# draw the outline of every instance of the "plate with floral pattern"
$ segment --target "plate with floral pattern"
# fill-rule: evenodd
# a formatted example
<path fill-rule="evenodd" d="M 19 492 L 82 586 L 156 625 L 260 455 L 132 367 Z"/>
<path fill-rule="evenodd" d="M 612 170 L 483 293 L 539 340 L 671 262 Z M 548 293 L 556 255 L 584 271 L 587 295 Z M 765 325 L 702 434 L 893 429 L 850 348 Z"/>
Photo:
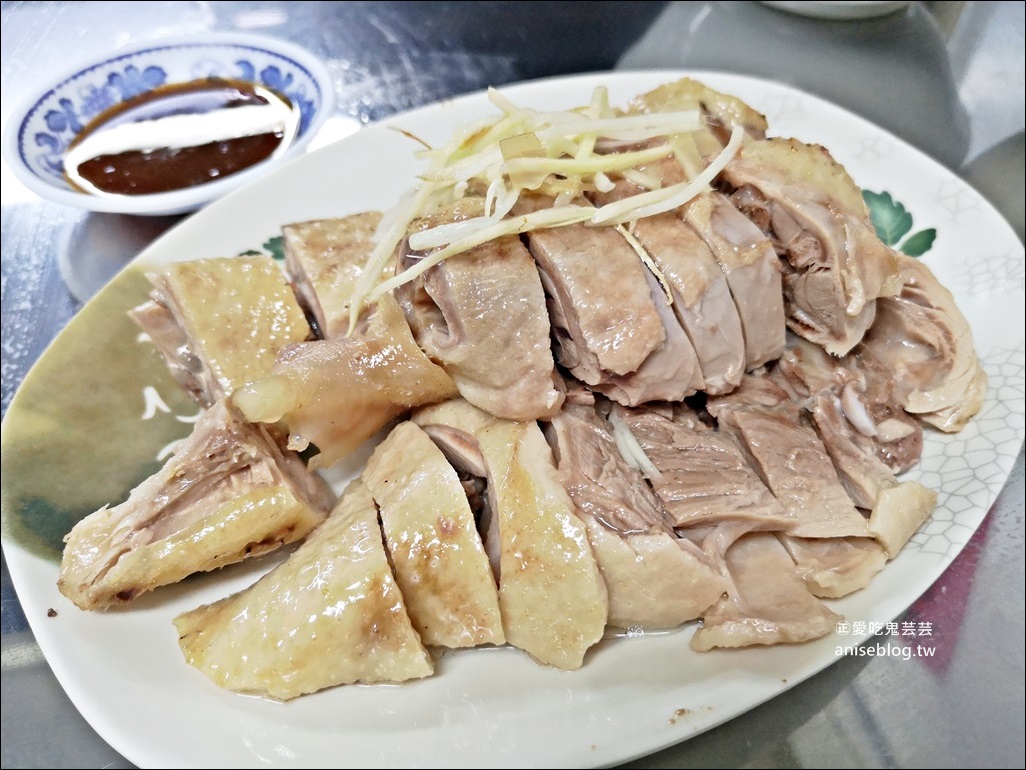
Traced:
<path fill-rule="evenodd" d="M 191 211 L 246 184 L 279 163 L 302 154 L 332 112 L 336 101 L 333 80 L 324 63 L 310 52 L 287 41 L 248 33 L 214 32 L 157 41 L 117 52 L 103 60 L 87 62 L 71 68 L 12 112 L 5 128 L 2 145 L 5 160 L 20 181 L 39 195 L 57 203 L 97 211 L 144 215 L 167 215 Z M 115 115 L 119 106 L 130 104 L 172 87 L 218 81 L 251 84 L 279 95 L 297 114 L 297 127 L 292 140 L 265 160 L 226 176 L 189 187 L 140 195 L 106 195 L 83 192 L 68 181 L 64 160 L 73 142 L 97 121 Z"/>
<path fill-rule="evenodd" d="M 832 104 L 779 83 L 709 72 L 652 71 L 599 74 L 530 82 L 500 89 L 506 98 L 524 106 L 557 110 L 587 103 L 595 86 L 607 86 L 613 104 L 687 74 L 743 99 L 768 116 L 771 134 L 824 144 L 864 190 L 884 239 L 922 259 L 951 291 L 969 321 L 989 383 L 983 408 L 964 430 L 951 436 L 928 431 L 920 464 L 905 476 L 938 491 L 937 509 L 900 554 L 861 592 L 827 603 L 852 624 L 812 643 L 699 654 L 688 648 L 694 625 L 665 633 L 610 637 L 592 649 L 578 672 L 555 671 L 510 648 L 463 650 L 438 659 L 436 676 L 399 686 L 342 686 L 283 703 L 223 691 L 184 662 L 172 618 L 249 585 L 283 557 L 279 555 L 192 578 L 144 596 L 122 611 L 81 612 L 58 592 L 56 585 L 63 536 L 77 520 L 103 505 L 123 501 L 131 488 L 158 468 L 168 443 L 186 434 L 196 411 L 125 314 L 147 296 L 146 268 L 173 260 L 278 251 L 282 224 L 392 207 L 420 168 L 410 134 L 437 145 L 455 128 L 492 111 L 482 92 L 401 114 L 283 166 L 188 218 L 144 251 L 81 311 L 41 357 L 15 396 L 2 427 L 3 546 L 15 587 L 42 651 L 75 705 L 103 738 L 131 761 L 142 767 L 493 766 L 606 766 L 661 749 L 724 722 L 781 693 L 836 661 L 838 645 L 856 645 L 893 622 L 941 575 L 980 524 L 1007 479 L 1024 439 L 1024 249 L 1007 223 L 979 194 L 935 161 L 881 129 Z"/>

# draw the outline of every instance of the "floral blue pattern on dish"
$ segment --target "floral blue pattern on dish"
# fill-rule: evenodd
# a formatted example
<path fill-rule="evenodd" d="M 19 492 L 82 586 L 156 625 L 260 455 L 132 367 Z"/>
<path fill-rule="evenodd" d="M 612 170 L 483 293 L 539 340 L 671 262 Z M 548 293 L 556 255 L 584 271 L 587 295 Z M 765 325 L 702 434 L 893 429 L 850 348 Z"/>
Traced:
<path fill-rule="evenodd" d="M 22 148 L 27 163 L 39 173 L 57 179 L 64 178 L 63 156 L 74 137 L 95 117 L 119 103 L 168 84 L 207 78 L 228 78 L 259 83 L 286 97 L 301 113 L 298 137 L 306 133 L 322 98 L 315 80 L 302 65 L 278 54 L 244 46 L 220 46 L 229 56 L 220 56 L 208 46 L 195 46 L 196 58 L 181 62 L 181 49 L 157 47 L 121 57 L 72 75 L 39 101 L 34 109 L 42 111 L 42 120 L 35 124 L 30 141 L 24 142 Z M 155 63 L 163 57 L 175 57 L 175 62 Z M 38 152 L 33 155 L 30 148 L 37 148 Z"/>

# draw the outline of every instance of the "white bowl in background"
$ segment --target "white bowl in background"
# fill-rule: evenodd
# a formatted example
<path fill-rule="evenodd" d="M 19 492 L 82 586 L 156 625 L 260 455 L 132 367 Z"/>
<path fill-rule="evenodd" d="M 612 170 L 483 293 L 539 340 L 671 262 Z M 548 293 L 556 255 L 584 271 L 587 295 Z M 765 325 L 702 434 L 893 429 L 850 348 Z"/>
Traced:
<path fill-rule="evenodd" d="M 912 4 L 907 0 L 871 0 L 844 2 L 839 0 L 805 1 L 797 0 L 793 2 L 764 0 L 763 4 L 777 9 L 804 16 L 821 19 L 850 20 L 873 18 L 886 15 L 903 9 Z"/>
<path fill-rule="evenodd" d="M 281 163 L 302 153 L 335 107 L 334 83 L 324 63 L 310 52 L 287 41 L 252 34 L 211 32 L 182 38 L 152 41 L 144 46 L 117 52 L 105 60 L 85 62 L 50 80 L 9 117 L 2 140 L 3 157 L 17 178 L 36 194 L 54 202 L 95 211 L 144 215 L 165 215 L 189 212 L 243 185 Z M 96 195 L 77 190 L 65 179 L 63 158 L 68 145 L 90 120 L 124 101 L 154 89 L 206 78 L 223 78 L 245 81 L 264 86 L 287 98 L 300 113 L 298 132 L 292 142 L 280 153 L 224 178 L 172 191 L 138 195 Z"/>

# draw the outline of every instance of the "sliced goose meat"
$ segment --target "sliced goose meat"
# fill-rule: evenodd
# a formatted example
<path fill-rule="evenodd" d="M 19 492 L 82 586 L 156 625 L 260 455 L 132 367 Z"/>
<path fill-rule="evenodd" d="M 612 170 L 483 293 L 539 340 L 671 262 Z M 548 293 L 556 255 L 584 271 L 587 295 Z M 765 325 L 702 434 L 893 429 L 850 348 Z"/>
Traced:
<path fill-rule="evenodd" d="M 905 412 L 900 402 L 899 392 L 903 387 L 872 353 L 863 346 L 843 358 L 832 357 L 819 346 L 793 335 L 772 374 L 774 381 L 792 393 L 794 399 L 810 407 L 815 394 L 826 390 L 835 396 L 850 430 L 843 431 L 864 450 L 871 453 L 894 474 L 900 474 L 914 467 L 922 454 L 923 428 L 919 420 Z"/>
<path fill-rule="evenodd" d="M 872 510 L 882 490 L 898 485 L 893 471 L 880 458 L 875 448 L 876 425 L 864 401 L 865 384 L 859 372 L 843 365 L 848 359 L 833 359 L 815 344 L 804 341 L 787 349 L 770 378 L 786 390 L 792 388 L 797 401 L 808 415 L 833 462 L 842 483 L 856 507 Z"/>
<path fill-rule="evenodd" d="M 465 401 L 455 401 L 416 411 L 412 420 L 425 428 L 443 427 L 476 441 L 487 472 L 489 507 L 496 522 L 499 542 L 499 600 L 506 640 L 541 662 L 563 669 L 579 669 L 589 648 L 602 637 L 608 617 L 608 594 L 584 527 L 559 479 L 551 452 L 536 422 L 517 423 L 493 418 Z"/>
<path fill-rule="evenodd" d="M 949 291 L 943 287 L 925 264 L 919 260 L 901 255 L 898 262 L 903 285 L 899 296 L 878 301 L 877 319 L 866 338 L 864 348 L 890 371 L 901 389 L 900 399 L 905 409 L 936 428 L 948 432 L 959 431 L 981 407 L 986 392 L 986 376 L 977 358 L 969 326 Z"/>
<path fill-rule="evenodd" d="M 498 518 L 490 507 L 490 500 L 487 491 L 488 469 L 476 438 L 476 432 L 492 424 L 495 417 L 471 405 L 463 399 L 455 399 L 427 407 L 423 407 L 415 411 L 411 417 L 413 422 L 421 427 L 440 449 L 449 462 L 461 476 L 465 487 L 471 487 L 480 507 L 475 512 L 479 532 L 494 575 L 497 581 L 500 573 L 501 545 L 498 529 Z"/>
<path fill-rule="evenodd" d="M 705 614 L 702 625 L 690 642 L 691 649 L 702 652 L 718 647 L 734 648 L 746 646 L 804 642 L 821 637 L 831 632 L 841 617 L 830 610 L 810 593 L 787 552 L 772 533 L 751 533 L 740 538 L 728 548 L 725 559 L 730 581 L 726 597 Z"/>
<path fill-rule="evenodd" d="M 610 424 L 591 406 L 566 405 L 551 422 L 548 433 L 563 485 L 574 501 L 579 513 L 587 513 L 611 530 L 624 534 L 655 532 L 672 533 L 673 521 L 638 470 L 629 464 L 620 454 Z"/>
<path fill-rule="evenodd" d="M 741 537 L 751 532 L 772 530 L 764 530 L 756 520 L 747 519 L 727 519 L 714 524 L 694 526 L 678 529 L 680 539 L 685 540 L 701 550 L 707 562 L 715 568 L 721 576 L 729 581 L 729 572 L 726 565 L 725 556 L 731 545 Z"/>
<path fill-rule="evenodd" d="M 489 492 L 493 514 L 497 516 L 501 547 L 500 574 L 500 600 L 507 640 L 542 662 L 564 669 L 580 668 L 586 651 L 601 638 L 608 618 L 608 594 L 584 528 L 561 484 L 546 442 L 536 423 L 502 423 L 478 433 L 478 439 L 489 466 Z"/>
<path fill-rule="evenodd" d="M 859 433 L 846 418 L 846 411 L 842 405 L 843 398 L 824 390 L 817 394 L 811 404 L 811 412 L 814 423 L 837 470 L 841 481 L 855 505 L 870 511 L 870 531 L 885 545 L 890 556 L 895 555 L 909 538 L 930 516 L 936 504 L 937 494 L 915 481 L 900 481 L 874 451 L 875 445 L 867 445 L 866 438 Z"/>
<path fill-rule="evenodd" d="M 634 232 L 651 256 L 673 292 L 675 310 L 694 347 L 702 378 L 701 390 L 712 395 L 729 392 L 739 383 L 746 364 L 746 346 L 740 317 L 732 298 L 727 279 L 709 248 L 695 231 L 674 215 L 668 214 L 638 220 Z"/>
<path fill-rule="evenodd" d="M 224 400 L 207 410 L 162 469 L 134 489 L 126 502 L 112 508 L 104 507 L 81 520 L 66 537 L 58 584 L 60 591 L 82 609 L 103 609 L 126 603 L 142 593 L 179 581 L 188 576 L 266 553 L 304 537 L 324 519 L 334 500 L 322 479 L 310 473 L 296 454 L 282 451 L 264 428 L 246 423 Z"/>
<path fill-rule="evenodd" d="M 420 346 L 450 374 L 465 399 L 496 416 L 516 420 L 547 418 L 555 413 L 564 399 L 551 352 L 550 330 L 544 291 L 534 260 L 517 236 L 508 236 L 480 245 L 454 259 L 443 261 L 395 292 Z M 483 213 L 483 200 L 470 197 L 413 224 L 416 230 L 459 221 Z M 422 255 L 405 250 L 399 269 L 411 267 Z"/>
<path fill-rule="evenodd" d="M 677 81 L 662 85 L 653 90 L 637 96 L 629 104 L 629 111 L 642 113 L 676 111 L 695 109 L 701 110 L 706 122 L 725 143 L 735 125 L 743 125 L 748 135 L 756 139 L 763 138 L 768 127 L 766 118 L 737 97 L 718 92 L 691 78 L 683 78 Z"/>
<path fill-rule="evenodd" d="M 676 316 L 692 344 L 697 361 L 694 388 L 713 394 L 728 392 L 738 385 L 745 366 L 745 344 L 740 318 L 731 296 L 725 275 L 709 248 L 698 234 L 671 212 L 641 219 L 633 224 L 633 232 L 652 259 L 670 289 Z M 641 190 L 622 180 L 612 192 L 594 195 L 596 203 L 603 204 L 634 194 Z"/>
<path fill-rule="evenodd" d="M 936 501 L 936 494 L 914 481 L 899 482 L 891 470 L 866 443 L 846 418 L 840 397 L 824 389 L 816 395 L 810 405 L 810 412 L 817 431 L 838 472 L 840 480 L 855 505 L 872 512 L 870 525 L 871 531 L 879 525 L 884 526 L 882 518 L 898 513 L 893 507 L 881 506 L 891 496 L 884 494 L 903 486 L 902 500 L 906 507 L 900 513 L 903 522 L 901 529 L 911 527 L 910 534 L 929 518 Z"/>
<path fill-rule="evenodd" d="M 682 217 L 701 236 L 719 263 L 729 286 L 740 321 L 745 343 L 745 368 L 751 370 L 777 358 L 784 348 L 786 335 L 781 264 L 767 237 L 743 215 L 721 194 L 714 192 L 699 195 L 683 207 Z"/>
<path fill-rule="evenodd" d="M 174 618 L 185 660 L 223 688 L 285 700 L 341 684 L 356 683 L 400 682 L 432 675 L 433 663 L 409 619 L 403 597 L 394 580 L 383 545 L 374 501 L 360 480 L 351 483 L 329 518 L 284 562 L 244 591 Z"/>
<path fill-rule="evenodd" d="M 784 348 L 786 333 L 780 260 L 766 235 L 734 207 L 726 197 L 716 192 L 702 192 L 675 212 L 685 221 L 718 264 L 733 301 L 744 343 L 743 368 L 753 369 L 775 359 Z M 722 293 L 722 284 L 716 282 L 702 250 L 695 245 L 694 235 L 683 235 L 678 228 L 661 232 L 650 232 L 655 228 L 644 226 L 654 251 L 653 259 L 662 259 L 671 275 L 685 269 L 674 260 L 673 250 L 686 249 L 685 254 L 692 257 L 697 251 L 700 261 L 680 276 L 691 288 L 684 296 L 691 298 L 706 285 Z M 688 179 L 684 170 L 677 162 L 669 160 L 644 166 L 643 172 L 663 185 L 678 184 Z M 728 326 L 723 329 L 731 356 L 736 348 L 737 332 L 733 326 L 731 312 L 725 304 L 713 317 L 725 315 Z M 681 237 L 676 246 L 669 245 L 676 236 Z M 622 195 L 625 189 L 622 185 L 616 194 Z M 730 381 L 740 375 L 732 374 Z"/>
<path fill-rule="evenodd" d="M 673 628 L 699 617 L 722 597 L 728 584 L 709 562 L 700 548 L 666 533 L 633 534 L 625 536 L 611 530 L 589 515 L 582 514 L 594 554 L 609 593 L 609 625 L 618 628 L 651 630 Z"/>
<path fill-rule="evenodd" d="M 565 404 L 572 404 L 590 406 L 594 406 L 597 400 L 595 392 L 573 378 L 568 377 L 564 379 L 564 384 L 566 388 L 566 395 Z"/>
<path fill-rule="evenodd" d="M 876 235 L 858 187 L 824 148 L 790 139 L 773 139 L 746 143 L 720 176 L 735 191 L 731 200 L 770 235 L 785 264 L 784 287 L 789 325 L 795 332 L 821 345 L 832 355 L 845 355 L 860 341 L 875 318 L 877 298 L 897 294 L 901 284 L 894 251 L 881 242 Z"/>
<path fill-rule="evenodd" d="M 200 405 L 209 406 L 237 388 L 265 375 L 271 368 L 279 351 L 287 345 L 308 339 L 313 335 L 301 308 L 281 271 L 269 256 L 254 256 L 195 260 L 168 264 L 147 276 L 154 287 L 150 301 L 130 311 L 129 315 L 149 336 L 166 361 L 173 377 Z"/>
<path fill-rule="evenodd" d="M 313 468 L 329 467 L 348 454 L 392 420 L 417 405 L 442 401 L 456 394 L 455 385 L 442 368 L 432 362 L 418 346 L 396 301 L 387 295 L 378 300 L 364 332 L 344 337 L 293 344 L 282 350 L 273 368 L 265 377 L 235 391 L 232 399 L 249 421 L 271 423 L 284 419 L 289 427 L 289 448 L 301 451 L 312 445 L 319 451 L 309 462 Z"/>
<path fill-rule="evenodd" d="M 476 528 L 474 516 L 457 473 L 425 432 L 411 422 L 402 422 L 375 449 L 361 476 L 379 508 L 381 523 L 390 560 L 411 619 L 424 644 L 455 648 L 504 643 L 496 582 Z"/>
<path fill-rule="evenodd" d="M 595 390 L 622 404 L 633 406 L 653 401 L 679 401 L 701 390 L 704 385 L 699 364 L 692 344 L 667 300 L 663 289 L 654 275 L 645 268 L 644 275 L 649 286 L 651 299 L 662 322 L 666 337 L 664 343 L 648 356 L 637 371 L 625 376 L 609 375 L 601 382 L 593 386 Z"/>
<path fill-rule="evenodd" d="M 899 455 L 891 446 L 898 444 L 915 447 L 914 463 L 921 447 L 921 431 L 904 433 L 907 423 L 893 418 L 881 420 L 878 428 L 874 416 L 882 411 L 870 407 L 881 402 L 879 393 L 893 390 L 891 386 L 866 388 L 863 372 L 843 367 L 844 362 L 855 364 L 860 360 L 858 354 L 852 354 L 833 366 L 823 350 L 803 341 L 786 351 L 774 376 L 774 381 L 794 385 L 802 395 L 802 403 L 835 467 L 842 485 L 855 505 L 870 512 L 870 530 L 887 548 L 888 555 L 893 555 L 929 517 L 936 503 L 936 493 L 915 481 L 899 481 L 887 460 Z M 866 398 L 873 399 L 868 407 L 862 400 Z"/>
<path fill-rule="evenodd" d="M 929 516 L 936 504 L 937 498 L 936 493 L 916 482 L 907 482 L 885 490 L 880 495 L 870 517 L 870 533 L 885 549 L 889 558 L 895 558 L 907 542 Z"/>
<path fill-rule="evenodd" d="M 879 543 L 871 539 L 853 537 L 845 538 L 808 539 L 779 535 L 779 539 L 794 562 L 798 575 L 802 577 L 809 591 L 815 596 L 822 598 L 839 598 L 866 587 L 874 575 L 884 567 L 888 558 L 887 553 Z"/>
<path fill-rule="evenodd" d="M 375 247 L 374 236 L 381 218 L 381 212 L 369 211 L 344 217 L 293 223 L 282 227 L 282 237 L 286 260 L 286 269 L 300 301 L 324 338 L 332 338 L 348 332 L 350 300 L 366 260 Z"/>
<path fill-rule="evenodd" d="M 738 390 L 730 394 L 709 399 L 708 410 L 717 418 L 720 429 L 731 433 L 738 441 L 752 466 L 776 498 L 794 518 L 796 524 L 790 534 L 801 537 L 826 537 L 869 536 L 869 524 L 854 506 L 841 483 L 823 443 L 813 429 L 801 421 L 798 406 L 791 401 L 785 391 L 767 377 L 746 376 Z"/>
<path fill-rule="evenodd" d="M 550 318 L 559 360 L 573 375 L 594 388 L 612 376 L 626 376 L 639 370 L 643 364 L 666 340 L 663 320 L 653 301 L 645 266 L 624 237 L 614 229 L 576 224 L 529 233 L 527 238 L 530 251 L 536 262 L 549 299 Z"/>
<path fill-rule="evenodd" d="M 844 361 L 854 361 L 853 367 L 860 375 L 858 386 L 848 390 L 848 394 L 857 394 L 861 396 L 853 406 L 848 407 L 842 397 L 842 405 L 849 420 L 858 430 L 860 406 L 864 406 L 871 422 L 875 427 L 875 436 L 869 431 L 873 447 L 879 459 L 898 475 L 914 468 L 922 455 L 923 443 L 923 424 L 901 406 L 899 395 L 904 387 L 879 359 L 861 344 L 855 356 L 846 357 Z"/>
<path fill-rule="evenodd" d="M 746 522 L 760 529 L 791 529 L 796 518 L 777 501 L 748 463 L 741 448 L 729 434 L 709 429 L 685 406 L 674 420 L 647 409 L 614 409 L 660 474 L 649 481 L 678 528 L 710 526 L 726 522 Z"/>
<path fill-rule="evenodd" d="M 609 592 L 609 625 L 622 628 L 670 628 L 695 618 L 720 598 L 725 586 L 723 579 L 705 560 L 702 552 L 674 536 L 671 521 L 638 471 L 621 458 L 609 424 L 592 407 L 568 405 L 551 422 L 549 434 L 561 480 L 586 525 L 592 548 Z"/>

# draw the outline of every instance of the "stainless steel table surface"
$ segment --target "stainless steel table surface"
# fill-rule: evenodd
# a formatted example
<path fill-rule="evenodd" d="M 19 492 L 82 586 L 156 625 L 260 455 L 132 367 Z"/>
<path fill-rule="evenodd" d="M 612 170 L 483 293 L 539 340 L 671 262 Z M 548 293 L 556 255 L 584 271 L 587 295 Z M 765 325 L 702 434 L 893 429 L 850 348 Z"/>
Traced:
<path fill-rule="evenodd" d="M 401 110 L 492 85 L 555 74 L 616 68 L 683 67 L 717 69 L 773 77 L 830 99 L 881 124 L 963 174 L 996 205 L 1023 235 L 1023 3 L 915 3 L 888 17 L 859 21 L 820 21 L 774 10 L 758 3 L 635 3 L 2 2 L 2 121 L 40 79 L 83 57 L 145 40 L 205 30 L 248 30 L 293 40 L 324 56 L 334 74 L 339 105 L 319 144 Z M 932 622 L 937 655 L 929 665 L 917 659 L 846 657 L 762 706 L 677 746 L 630 763 L 632 767 L 1018 767 L 1024 766 L 1024 472 L 1021 452 L 1010 480 L 975 536 L 939 581 L 908 612 L 907 617 Z M 17 182 L 5 166 L 2 173 L 2 404 L 4 413 L 29 368 L 90 295 L 178 218 L 136 218 L 86 213 L 41 201 Z M 2 767 L 131 767 L 93 731 L 68 700 L 36 646 L 4 563 L 2 578 Z"/>

